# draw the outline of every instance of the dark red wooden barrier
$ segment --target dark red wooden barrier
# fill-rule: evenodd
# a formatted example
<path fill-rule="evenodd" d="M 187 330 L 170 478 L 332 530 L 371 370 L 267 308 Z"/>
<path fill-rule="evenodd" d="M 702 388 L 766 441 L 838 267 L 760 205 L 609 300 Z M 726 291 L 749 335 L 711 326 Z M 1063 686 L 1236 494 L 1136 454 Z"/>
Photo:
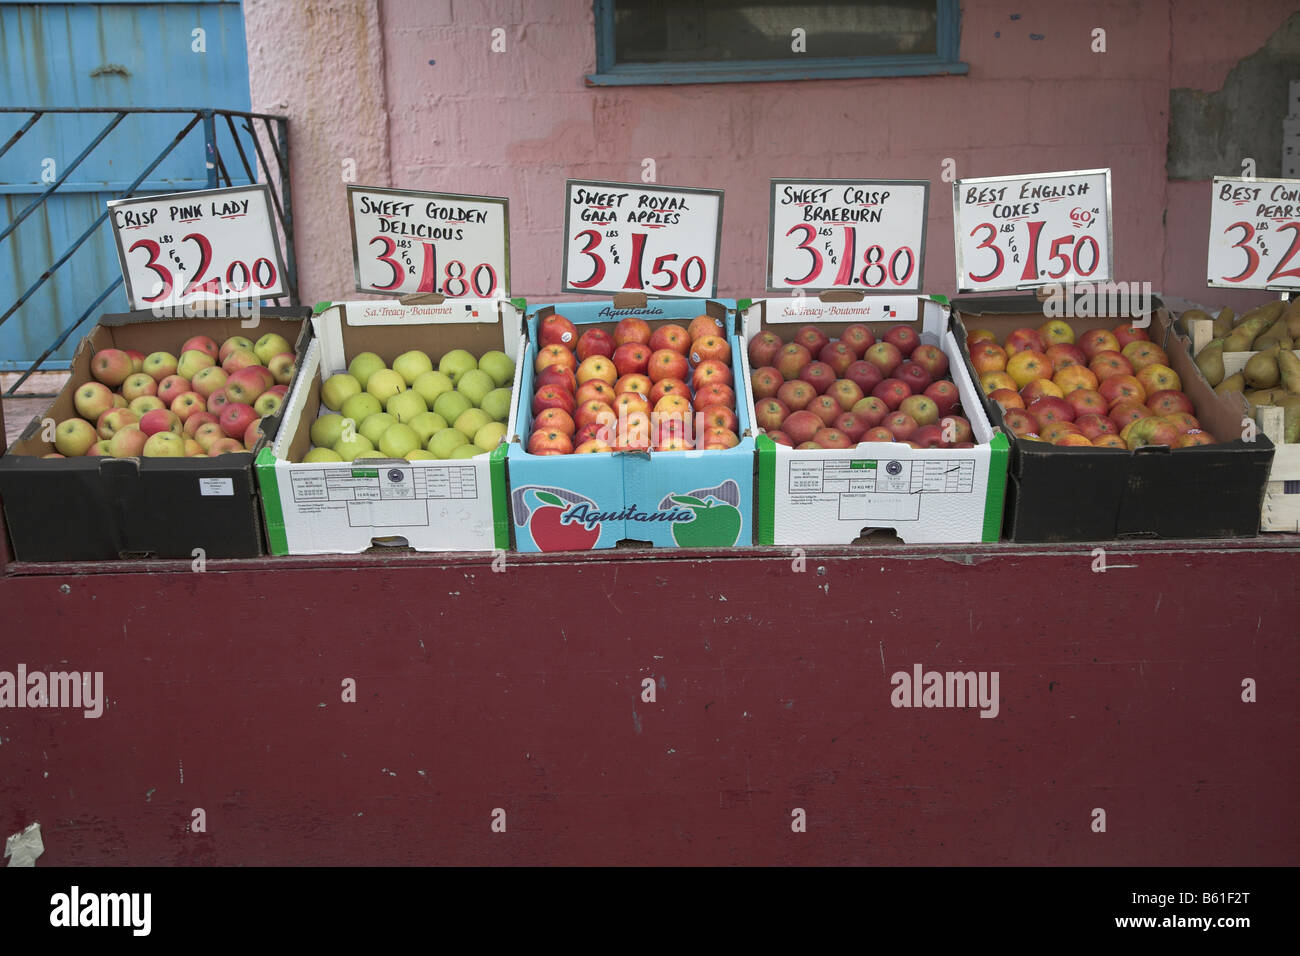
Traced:
<path fill-rule="evenodd" d="M 872 547 L 808 551 L 803 569 L 781 548 L 708 553 L 631 552 L 507 558 L 498 572 L 486 554 L 209 563 L 202 573 L 178 564 L 9 565 L 0 579 L 1 671 L 102 671 L 107 705 L 97 720 L 66 709 L 0 709 L 0 836 L 40 821 L 47 851 L 38 864 L 620 863 L 683 864 L 1293 864 L 1297 857 L 1298 537 L 1270 535 L 1255 542 L 1114 545 L 1100 574 L 1089 546 Z M 923 670 L 999 673 L 999 710 L 892 707 L 891 674 Z M 1255 681 L 1257 702 L 1243 702 L 1243 681 Z M 355 680 L 356 702 L 342 700 L 344 680 Z"/>

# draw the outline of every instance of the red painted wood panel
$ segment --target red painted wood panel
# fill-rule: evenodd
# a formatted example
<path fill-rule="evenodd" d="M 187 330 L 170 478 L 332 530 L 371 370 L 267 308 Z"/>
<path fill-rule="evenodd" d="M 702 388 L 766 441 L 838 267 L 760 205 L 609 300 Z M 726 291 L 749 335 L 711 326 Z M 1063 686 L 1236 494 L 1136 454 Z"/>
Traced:
<path fill-rule="evenodd" d="M 1105 574 L 1092 573 L 1090 547 L 859 548 L 810 551 L 801 574 L 781 548 L 711 554 L 625 552 L 597 555 L 510 557 L 499 574 L 484 555 L 213 562 L 200 574 L 180 565 L 9 566 L 0 578 L 0 669 L 103 671 L 108 706 L 99 720 L 52 709 L 0 709 L 0 836 L 40 820 L 48 864 L 733 863 L 1203 865 L 1295 864 L 1300 846 L 1297 824 L 1297 538 L 1273 536 L 1252 542 L 1115 546 Z M 891 707 L 891 673 L 925 669 L 999 672 L 999 716 L 983 720 L 975 710 Z M 192 809 L 206 811 L 207 833 L 189 832 Z M 1245 677 L 1258 681 L 1258 703 L 1240 700 Z M 807 811 L 807 833 L 791 832 L 792 809 Z M 357 680 L 357 702 L 341 702 L 342 679 Z M 506 810 L 506 833 L 490 831 L 493 809 Z M 1106 810 L 1106 833 L 1091 831 L 1093 808 Z M 644 677 L 656 681 L 656 702 L 641 700 Z"/>

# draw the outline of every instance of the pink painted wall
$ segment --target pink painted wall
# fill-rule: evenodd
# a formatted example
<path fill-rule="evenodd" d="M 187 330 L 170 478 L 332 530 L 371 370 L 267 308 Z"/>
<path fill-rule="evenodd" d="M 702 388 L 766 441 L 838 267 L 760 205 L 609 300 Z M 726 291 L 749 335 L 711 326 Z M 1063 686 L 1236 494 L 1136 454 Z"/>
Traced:
<path fill-rule="evenodd" d="M 290 115 L 301 290 L 307 300 L 347 295 L 353 285 L 341 163 L 354 159 L 357 183 L 508 196 L 511 200 L 513 292 L 538 302 L 553 297 L 560 284 L 563 181 L 575 177 L 636 181 L 645 157 L 655 158 L 659 182 L 726 189 L 720 295 L 760 295 L 764 280 L 768 179 L 773 176 L 886 177 L 932 180 L 926 284 L 931 292 L 951 292 L 955 287 L 950 189 L 940 178 L 943 159 L 952 157 L 959 177 L 1109 166 L 1112 171 L 1117 279 L 1148 280 L 1168 293 L 1214 303 L 1263 297 L 1210 292 L 1203 286 L 1209 185 L 1166 182 L 1165 168 L 1170 85 L 1215 89 L 1236 61 L 1259 47 L 1294 7 L 1290 0 L 1258 0 L 1250 17 L 1210 0 L 1073 3 L 1021 0 L 1013 4 L 968 3 L 963 13 L 961 56 L 971 66 L 968 76 L 608 88 L 587 87 L 582 77 L 596 68 L 591 0 L 488 0 L 474 4 L 437 0 L 326 0 L 298 13 L 270 0 L 245 0 L 254 108 Z M 1091 33 L 1098 26 L 1107 32 L 1107 53 L 1091 52 Z M 506 52 L 489 51 L 495 27 L 505 29 Z"/>

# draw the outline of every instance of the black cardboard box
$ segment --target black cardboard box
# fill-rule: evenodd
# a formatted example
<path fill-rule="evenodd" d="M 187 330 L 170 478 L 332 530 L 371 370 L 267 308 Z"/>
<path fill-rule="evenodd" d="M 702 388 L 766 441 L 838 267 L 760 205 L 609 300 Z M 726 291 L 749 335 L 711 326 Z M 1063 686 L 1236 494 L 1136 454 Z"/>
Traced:
<path fill-rule="evenodd" d="M 1152 445 L 1135 451 L 1099 448 L 1063 447 L 1016 439 L 1004 423 L 1001 406 L 981 394 L 991 420 L 1009 434 L 1012 446 L 1004 524 L 1005 538 L 1018 542 L 1102 541 L 1133 538 L 1170 539 L 1248 537 L 1259 533 L 1260 511 L 1275 446 L 1261 434 L 1251 443 L 1240 438 L 1246 407 L 1240 396 L 1217 396 L 1198 374 L 1183 341 L 1170 333 L 1171 317 L 1156 300 L 1147 334 L 1168 353 L 1170 367 L 1177 373 L 1203 427 L 1217 438 L 1220 444 L 1180 449 Z M 958 337 L 964 358 L 977 381 L 965 340 L 970 328 L 993 330 L 1000 344 L 1013 329 L 1039 326 L 1048 320 L 1041 300 L 1032 295 L 956 298 L 951 305 L 962 332 Z M 1093 328 L 1111 328 L 1130 321 L 1124 317 L 1064 317 L 1078 334 Z"/>
<path fill-rule="evenodd" d="M 43 418 L 61 421 L 76 415 L 72 396 L 78 386 L 92 379 L 89 362 L 96 350 L 113 347 L 149 352 L 176 351 L 189 336 L 204 334 L 220 341 L 234 334 L 254 338 L 275 331 L 292 343 L 300 360 L 310 335 L 309 308 L 262 308 L 257 325 L 245 327 L 239 317 L 158 318 L 148 311 L 106 315 L 82 341 L 74 356 L 68 383 L 42 416 L 35 418 L 0 459 L 0 490 L 15 560 L 38 562 L 152 557 L 192 560 L 198 548 L 206 559 L 254 557 L 266 554 L 251 453 L 232 453 L 210 458 L 124 458 L 86 457 L 48 460 L 40 457 L 55 449 L 41 437 Z M 279 414 L 262 423 L 272 434 L 278 426 Z"/>

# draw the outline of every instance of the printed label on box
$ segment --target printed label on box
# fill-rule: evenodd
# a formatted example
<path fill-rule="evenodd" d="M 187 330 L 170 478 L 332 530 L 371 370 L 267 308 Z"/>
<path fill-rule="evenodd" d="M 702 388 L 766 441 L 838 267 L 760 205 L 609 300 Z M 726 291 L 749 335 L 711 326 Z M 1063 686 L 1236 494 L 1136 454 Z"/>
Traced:
<path fill-rule="evenodd" d="M 204 496 L 234 496 L 232 478 L 199 478 L 200 494 Z"/>

